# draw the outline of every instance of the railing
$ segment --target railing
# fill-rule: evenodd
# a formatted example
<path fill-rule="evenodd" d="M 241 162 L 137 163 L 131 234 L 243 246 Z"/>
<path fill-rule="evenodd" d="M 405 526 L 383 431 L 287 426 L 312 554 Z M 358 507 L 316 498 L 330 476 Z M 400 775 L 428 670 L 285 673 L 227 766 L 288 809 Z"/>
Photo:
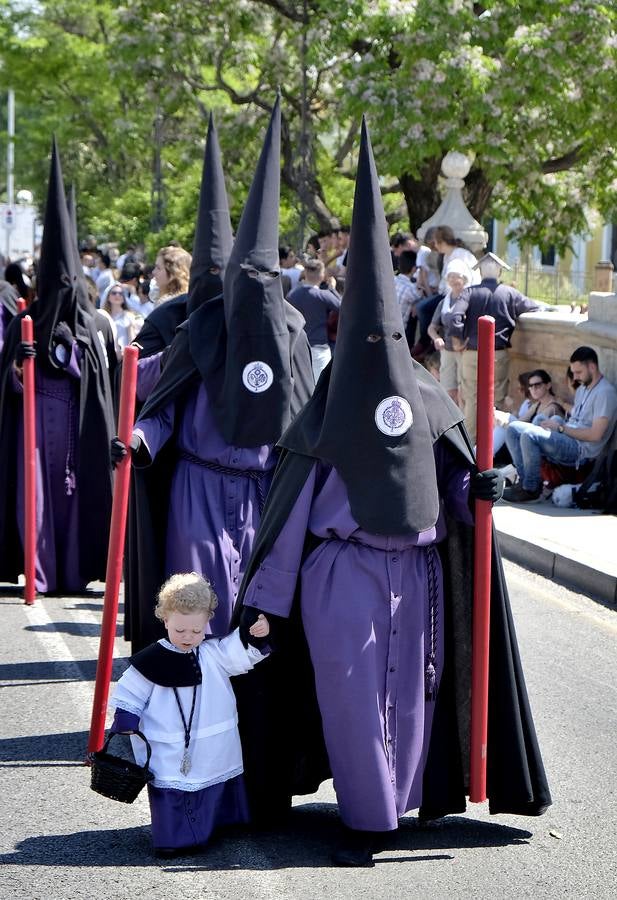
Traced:
<path fill-rule="evenodd" d="M 581 304 L 587 302 L 589 293 L 593 289 L 594 275 L 593 271 L 562 270 L 558 264 L 554 267 L 548 268 L 535 265 L 528 266 L 523 261 L 515 264 L 512 271 L 503 274 L 503 281 L 511 284 L 527 296 L 535 300 L 539 300 L 549 304 Z"/>

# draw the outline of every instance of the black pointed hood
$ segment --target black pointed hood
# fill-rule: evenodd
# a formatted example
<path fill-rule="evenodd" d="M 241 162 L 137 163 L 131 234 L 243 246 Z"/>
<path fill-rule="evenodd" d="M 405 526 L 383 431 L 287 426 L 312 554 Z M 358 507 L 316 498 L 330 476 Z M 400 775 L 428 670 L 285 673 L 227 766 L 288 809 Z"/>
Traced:
<path fill-rule="evenodd" d="M 187 313 L 189 315 L 205 302 L 222 293 L 225 270 L 233 247 L 233 236 L 218 137 L 212 115 L 210 115 L 203 165 L 196 230 L 192 258 Z M 210 270 L 219 269 L 218 273 Z"/>
<path fill-rule="evenodd" d="M 43 234 L 37 281 L 37 300 L 31 307 L 38 353 L 41 362 L 55 369 L 62 368 L 55 356 L 55 346 L 52 336 L 56 325 L 62 321 L 66 322 L 75 336 L 87 344 L 90 340 L 90 335 L 82 318 L 90 312 L 83 307 L 84 299 L 80 290 L 76 260 L 77 253 L 75 232 L 67 206 L 58 149 L 54 138 L 52 146 L 50 173 L 44 219 Z"/>
<path fill-rule="evenodd" d="M 335 353 L 332 362 L 322 374 L 313 397 L 280 442 L 286 448 L 331 462 L 345 483 L 353 516 L 363 529 L 373 533 L 398 534 L 422 531 L 436 524 L 439 508 L 433 442 L 463 417 L 438 384 L 425 373 L 417 377 L 417 367 L 410 355 L 395 291 L 385 216 L 369 135 L 363 119 L 344 296 L 340 312 Z"/>
<path fill-rule="evenodd" d="M 77 276 L 77 300 L 79 305 L 89 312 L 91 305 L 87 286 L 79 252 L 78 237 L 76 195 L 74 183 L 72 183 L 66 198 L 67 209 L 72 230 L 72 240 L 74 252 L 75 263 L 75 269 Z"/>
<path fill-rule="evenodd" d="M 211 399 L 218 426 L 227 442 L 233 445 L 249 447 L 275 443 L 291 420 L 291 406 L 293 387 L 291 356 L 292 333 L 296 334 L 298 317 L 284 301 L 279 270 L 278 240 L 280 186 L 280 145 L 281 123 L 280 100 L 277 96 L 262 150 L 226 270 L 224 282 L 224 326 L 226 341 L 224 360 L 219 357 L 217 372 L 213 372 L 214 365 L 207 362 L 204 349 L 199 347 L 196 328 L 191 330 L 191 352 L 206 382 L 211 384 Z M 213 373 L 219 387 L 209 377 Z"/>

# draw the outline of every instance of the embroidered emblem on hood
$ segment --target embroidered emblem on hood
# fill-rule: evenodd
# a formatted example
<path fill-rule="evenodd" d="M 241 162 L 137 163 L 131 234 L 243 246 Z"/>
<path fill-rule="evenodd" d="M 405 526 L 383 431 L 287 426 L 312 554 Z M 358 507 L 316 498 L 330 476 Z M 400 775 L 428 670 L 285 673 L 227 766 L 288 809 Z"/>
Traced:
<path fill-rule="evenodd" d="M 377 407 L 375 413 L 375 422 L 379 430 L 383 433 L 389 436 L 398 436 L 404 433 L 409 429 L 413 422 L 413 417 L 410 405 L 403 397 L 397 396 L 391 396 L 381 401 Z"/>
<path fill-rule="evenodd" d="M 267 363 L 259 361 L 253 361 L 244 367 L 242 375 L 243 385 L 250 391 L 254 393 L 260 393 L 265 391 L 270 388 L 273 382 L 273 372 L 271 368 Z"/>

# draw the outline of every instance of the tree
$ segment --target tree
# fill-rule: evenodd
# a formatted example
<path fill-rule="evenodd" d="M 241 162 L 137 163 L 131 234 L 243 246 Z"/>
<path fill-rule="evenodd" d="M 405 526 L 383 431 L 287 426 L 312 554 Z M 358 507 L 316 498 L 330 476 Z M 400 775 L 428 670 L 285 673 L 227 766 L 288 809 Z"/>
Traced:
<path fill-rule="evenodd" d="M 572 234 L 585 232 L 591 207 L 609 220 L 615 212 L 617 177 L 614 149 L 617 139 L 616 77 L 617 11 L 614 3 L 595 0 L 443 0 L 352 0 L 340 5 L 317 0 L 149 0 L 41 0 L 25 14 L 23 1 L 0 0 L 5 67 L 0 78 L 8 86 L 8 74 L 27 105 L 20 125 L 27 138 L 21 164 L 42 181 L 46 145 L 53 127 L 68 152 L 68 170 L 78 179 L 81 223 L 121 235 L 144 236 L 149 228 L 154 120 L 160 115 L 167 226 L 153 241 L 174 237 L 190 242 L 207 112 L 214 108 L 219 125 L 234 217 L 239 215 L 277 85 L 284 95 L 282 232 L 297 235 L 299 226 L 325 227 L 349 219 L 360 113 L 367 113 L 390 219 L 406 214 L 414 230 L 439 206 L 440 162 L 448 149 L 462 150 L 475 160 L 467 182 L 467 201 L 476 219 L 490 214 L 514 222 L 513 235 L 530 244 L 565 246 Z"/>

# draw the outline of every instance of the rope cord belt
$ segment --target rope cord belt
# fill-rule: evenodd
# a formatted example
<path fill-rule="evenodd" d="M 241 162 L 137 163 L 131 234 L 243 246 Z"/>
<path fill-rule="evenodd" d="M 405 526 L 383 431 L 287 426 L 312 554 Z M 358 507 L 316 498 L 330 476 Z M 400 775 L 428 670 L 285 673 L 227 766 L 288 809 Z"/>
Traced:
<path fill-rule="evenodd" d="M 236 469 L 210 461 L 202 459 L 184 450 L 179 450 L 178 455 L 181 459 L 224 475 L 247 478 L 255 482 L 258 495 L 258 501 L 260 514 L 262 513 L 265 502 L 265 490 L 263 480 L 269 472 L 262 470 Z"/>

